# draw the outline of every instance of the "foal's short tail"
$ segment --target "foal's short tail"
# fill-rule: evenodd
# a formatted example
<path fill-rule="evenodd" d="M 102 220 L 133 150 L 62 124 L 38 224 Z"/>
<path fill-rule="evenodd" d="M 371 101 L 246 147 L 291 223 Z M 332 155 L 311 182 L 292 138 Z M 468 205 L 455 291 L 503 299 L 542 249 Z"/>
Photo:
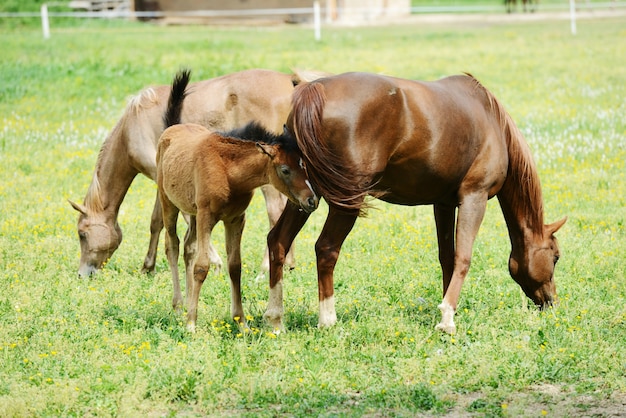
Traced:
<path fill-rule="evenodd" d="M 186 94 L 186 88 L 190 79 L 191 70 L 187 69 L 181 69 L 175 76 L 172 83 L 172 87 L 169 98 L 166 111 L 163 119 L 165 128 L 177 124 L 181 123 L 181 116 L 183 104 Z"/>

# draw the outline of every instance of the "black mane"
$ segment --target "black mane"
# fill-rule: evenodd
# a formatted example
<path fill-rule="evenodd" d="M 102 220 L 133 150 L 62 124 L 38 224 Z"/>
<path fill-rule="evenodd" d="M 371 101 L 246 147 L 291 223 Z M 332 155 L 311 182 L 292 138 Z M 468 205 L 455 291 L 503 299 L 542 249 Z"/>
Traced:
<path fill-rule="evenodd" d="M 282 134 L 278 135 L 265 129 L 259 122 L 253 121 L 243 127 L 234 129 L 222 134 L 225 136 L 241 140 L 263 143 L 270 145 L 279 145 L 284 149 L 289 152 L 299 151 L 295 138 L 286 128 Z"/>

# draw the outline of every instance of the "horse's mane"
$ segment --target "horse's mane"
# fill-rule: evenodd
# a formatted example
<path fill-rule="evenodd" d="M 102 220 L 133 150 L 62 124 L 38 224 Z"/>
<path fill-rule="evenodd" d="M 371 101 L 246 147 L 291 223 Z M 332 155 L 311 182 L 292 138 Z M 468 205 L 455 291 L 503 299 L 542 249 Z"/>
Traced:
<path fill-rule="evenodd" d="M 88 210 L 96 213 L 104 211 L 104 203 L 102 200 L 101 188 L 99 180 L 99 174 L 103 161 L 104 155 L 106 155 L 113 142 L 123 135 L 123 127 L 128 114 L 132 107 L 128 105 L 123 117 L 119 120 L 113 129 L 108 135 L 100 149 L 98 154 L 94 171 L 84 202 L 84 204 Z"/>
<path fill-rule="evenodd" d="M 368 205 L 364 201 L 365 196 L 371 191 L 373 185 L 369 183 L 364 183 L 362 176 L 357 168 L 349 166 L 349 162 L 338 158 L 328 145 L 322 127 L 322 116 L 326 98 L 324 85 L 315 81 L 310 83 L 297 86 L 293 94 L 292 105 L 293 124 L 297 143 L 307 164 L 307 173 L 312 184 L 318 193 L 324 197 L 328 203 L 336 207 L 350 212 L 358 211 L 359 216 L 363 216 Z"/>
<path fill-rule="evenodd" d="M 154 88 L 148 87 L 139 92 L 137 95 L 131 97 L 128 101 L 127 107 L 125 113 L 126 114 L 134 113 L 136 116 L 144 108 L 150 107 L 155 105 L 159 103 L 158 96 Z"/>
<path fill-rule="evenodd" d="M 139 93 L 128 100 L 126 107 L 122 116 L 105 140 L 98 153 L 96 165 L 84 202 L 87 209 L 94 212 L 100 212 L 104 210 L 104 203 L 102 200 L 101 188 L 98 175 L 103 161 L 103 156 L 107 154 L 109 149 L 114 141 L 118 140 L 124 133 L 124 126 L 128 123 L 133 123 L 132 118 L 138 116 L 142 109 L 156 105 L 159 101 L 156 91 L 151 87 L 143 90 Z"/>
<path fill-rule="evenodd" d="M 273 145 L 279 145 L 288 152 L 299 152 L 298 144 L 292 134 L 286 129 L 283 133 L 279 135 L 269 131 L 258 122 L 253 120 L 243 127 L 231 130 L 231 131 L 221 133 L 224 137 L 241 141 L 248 141 Z"/>
<path fill-rule="evenodd" d="M 470 74 L 466 73 L 467 76 L 471 77 L 477 89 L 481 91 L 486 95 L 490 108 L 502 129 L 505 136 L 508 148 L 509 164 L 507 177 L 498 195 L 499 197 L 509 202 L 511 207 L 517 210 L 523 218 L 529 222 L 529 226 L 534 234 L 543 234 L 543 202 L 541 186 L 534 160 L 527 144 L 521 132 L 509 114 L 495 96 L 476 79 Z"/>

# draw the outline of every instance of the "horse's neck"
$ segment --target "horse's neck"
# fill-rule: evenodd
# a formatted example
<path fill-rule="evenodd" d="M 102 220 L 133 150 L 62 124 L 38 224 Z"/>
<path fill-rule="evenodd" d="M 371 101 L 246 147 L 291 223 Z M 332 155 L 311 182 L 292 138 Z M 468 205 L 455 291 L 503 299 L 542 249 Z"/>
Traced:
<path fill-rule="evenodd" d="M 93 177 L 84 203 L 92 210 L 98 212 L 105 212 L 116 218 L 120 206 L 133 180 L 139 172 L 131 166 L 127 147 L 124 140 L 123 131 L 118 124 L 114 129 L 103 145 L 99 153 Z"/>
<path fill-rule="evenodd" d="M 483 86 L 483 90 L 487 97 L 495 122 L 499 124 L 503 136 L 507 144 L 508 162 L 508 169 L 505 181 L 497 195 L 508 228 L 513 250 L 522 249 L 528 239 L 532 239 L 543 235 L 543 198 L 538 174 L 529 148 L 521 132 L 511 117 L 493 95 Z"/>
<path fill-rule="evenodd" d="M 497 195 L 508 229 L 513 248 L 520 248 L 529 238 L 543 235 L 543 201 L 541 188 L 537 172 L 534 163 L 531 158 L 526 144 L 515 139 L 511 139 L 509 146 L 509 166 L 506 180 Z"/>

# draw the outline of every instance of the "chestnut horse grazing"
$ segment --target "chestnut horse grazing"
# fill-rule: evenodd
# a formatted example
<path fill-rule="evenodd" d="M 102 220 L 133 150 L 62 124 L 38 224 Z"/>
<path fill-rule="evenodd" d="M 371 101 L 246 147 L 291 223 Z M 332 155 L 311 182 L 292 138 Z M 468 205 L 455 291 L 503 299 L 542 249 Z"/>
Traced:
<path fill-rule="evenodd" d="M 176 229 L 179 210 L 190 216 L 189 229 L 185 239 L 186 294 L 188 311 L 187 328 L 194 332 L 197 318 L 197 308 L 200 290 L 210 268 L 211 234 L 214 227 L 220 220 L 224 222 L 229 276 L 231 281 L 231 314 L 236 321 L 245 324 L 240 288 L 241 270 L 240 244 L 245 221 L 245 212 L 257 187 L 270 183 L 306 214 L 317 208 L 318 200 L 309 183 L 295 138 L 286 133 L 279 136 L 269 132 L 255 122 L 250 123 L 242 129 L 223 134 L 210 131 L 199 124 L 178 124 L 190 72 L 183 71 L 175 76 L 165 119 L 168 128 L 163 132 L 158 143 L 156 160 L 157 172 L 157 182 L 166 233 L 166 252 L 172 275 L 174 291 L 173 305 L 176 310 L 183 304 L 178 275 L 179 240 Z"/>
<path fill-rule="evenodd" d="M 106 139 L 99 153 L 94 173 L 83 204 L 70 202 L 73 208 L 79 212 L 77 228 L 80 241 L 81 252 L 79 276 L 88 276 L 97 271 L 111 257 L 122 241 L 122 232 L 118 223 L 118 215 L 121 204 L 134 178 L 140 173 L 156 181 L 156 144 L 163 130 L 163 116 L 171 86 L 158 86 L 145 89 L 130 101 L 121 118 Z M 213 131 L 234 129 L 256 120 L 265 128 L 275 133 L 282 133 L 284 124 L 290 109 L 290 101 L 295 84 L 321 76 L 314 72 L 300 72 L 289 74 L 265 70 L 248 70 L 191 84 L 186 106 L 182 114 L 182 121 L 197 123 Z M 143 271 L 150 272 L 154 270 L 159 237 L 163 224 L 160 203 L 157 195 L 150 225 L 151 236 L 149 248 L 143 266 Z M 263 186 L 263 191 L 271 226 L 275 223 L 282 212 L 286 199 L 270 186 Z M 269 261 L 266 256 L 261 270 L 269 269 Z M 286 262 L 293 268 L 293 255 Z M 219 256 L 214 251 L 215 261 L 221 263 Z"/>
<path fill-rule="evenodd" d="M 390 203 L 405 205 L 434 205 L 440 261 L 443 277 L 442 321 L 435 328 L 455 334 L 454 316 L 463 282 L 469 270 L 473 244 L 485 212 L 488 199 L 497 195 L 508 228 L 512 249 L 509 260 L 510 274 L 532 301 L 540 307 L 550 305 L 556 296 L 553 270 L 560 254 L 554 233 L 565 223 L 566 219 L 544 226 L 543 199 L 537 171 L 526 142 L 512 119 L 492 93 L 470 75 L 453 76 L 434 82 L 421 82 L 364 73 L 348 73 L 318 80 L 296 89 L 287 127 L 295 133 L 313 188 L 329 203 L 329 214 L 315 246 L 316 252 L 320 303 L 319 326 L 330 326 L 336 322 L 333 285 L 333 272 L 343 242 L 366 207 L 365 196 L 371 195 Z M 270 298 L 265 317 L 276 328 L 282 327 L 282 266 L 285 252 L 310 215 L 289 204 L 268 236 L 270 255 Z"/>

